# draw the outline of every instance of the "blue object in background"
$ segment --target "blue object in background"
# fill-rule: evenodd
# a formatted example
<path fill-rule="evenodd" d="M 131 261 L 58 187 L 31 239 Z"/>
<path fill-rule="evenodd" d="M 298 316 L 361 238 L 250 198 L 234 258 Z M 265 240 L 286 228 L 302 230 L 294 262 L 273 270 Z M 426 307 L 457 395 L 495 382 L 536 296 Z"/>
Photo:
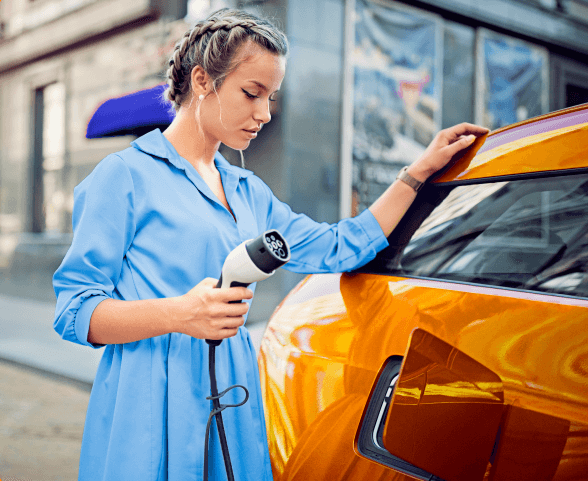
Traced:
<path fill-rule="evenodd" d="M 527 44 L 495 35 L 484 38 L 483 49 L 485 68 L 485 82 L 487 87 L 486 102 L 486 117 L 483 123 L 491 129 L 495 129 L 542 114 L 546 109 L 541 96 L 546 87 L 543 80 L 543 72 L 546 60 L 537 48 Z"/>
<path fill-rule="evenodd" d="M 174 120 L 175 114 L 171 104 L 163 99 L 163 93 L 167 87 L 166 83 L 152 88 L 142 90 L 120 97 L 110 99 L 101 104 L 93 115 L 88 124 L 86 135 L 87 139 L 125 135 L 134 135 L 138 137 L 156 128 L 163 130 Z"/>

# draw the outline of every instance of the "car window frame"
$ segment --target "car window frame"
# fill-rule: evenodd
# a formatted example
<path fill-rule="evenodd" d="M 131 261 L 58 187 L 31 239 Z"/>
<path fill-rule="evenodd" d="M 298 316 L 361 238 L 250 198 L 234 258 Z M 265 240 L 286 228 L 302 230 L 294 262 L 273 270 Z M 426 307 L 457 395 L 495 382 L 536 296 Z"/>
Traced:
<path fill-rule="evenodd" d="M 455 280 L 441 277 L 418 275 L 408 273 L 390 271 L 390 264 L 397 265 L 406 247 L 420 226 L 440 203 L 445 199 L 454 188 L 464 186 L 537 179 L 564 177 L 588 174 L 588 167 L 561 170 L 549 170 L 538 172 L 526 173 L 442 182 L 429 182 L 425 183 L 412 204 L 395 229 L 388 237 L 389 246 L 379 252 L 374 259 L 365 265 L 351 272 L 382 275 L 396 277 L 475 286 L 541 295 L 560 297 L 578 300 L 588 300 L 588 296 L 573 295 L 557 292 L 548 292 L 535 289 L 527 289 L 519 287 L 512 287 L 480 282 Z"/>

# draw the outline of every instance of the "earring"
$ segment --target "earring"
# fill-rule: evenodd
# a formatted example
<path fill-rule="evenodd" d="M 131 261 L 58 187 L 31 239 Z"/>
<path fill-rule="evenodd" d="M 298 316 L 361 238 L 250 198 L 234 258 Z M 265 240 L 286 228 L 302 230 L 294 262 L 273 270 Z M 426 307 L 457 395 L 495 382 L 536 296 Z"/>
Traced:
<path fill-rule="evenodd" d="M 198 98 L 199 100 L 200 101 L 201 101 L 206 97 L 202 94 L 201 95 L 200 94 Z"/>

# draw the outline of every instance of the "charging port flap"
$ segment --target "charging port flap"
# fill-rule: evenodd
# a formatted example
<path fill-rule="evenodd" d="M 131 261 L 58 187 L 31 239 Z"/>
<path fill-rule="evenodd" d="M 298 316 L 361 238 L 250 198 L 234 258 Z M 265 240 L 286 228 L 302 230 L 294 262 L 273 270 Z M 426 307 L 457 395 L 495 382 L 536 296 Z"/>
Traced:
<path fill-rule="evenodd" d="M 386 450 L 395 456 L 446 481 L 481 480 L 487 468 L 500 424 L 504 406 L 503 386 L 500 378 L 492 371 L 451 345 L 421 329 L 414 329 L 401 369 L 387 417 L 382 440 Z"/>

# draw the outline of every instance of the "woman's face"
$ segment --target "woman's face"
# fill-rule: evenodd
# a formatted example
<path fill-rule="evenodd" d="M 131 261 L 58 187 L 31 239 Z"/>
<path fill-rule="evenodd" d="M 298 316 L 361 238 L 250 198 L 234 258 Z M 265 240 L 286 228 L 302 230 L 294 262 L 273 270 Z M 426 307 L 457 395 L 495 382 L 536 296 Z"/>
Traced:
<path fill-rule="evenodd" d="M 269 52 L 256 44 L 249 42 L 243 46 L 239 54 L 243 59 L 235 70 L 226 77 L 217 91 L 218 97 L 212 91 L 204 98 L 200 107 L 200 122 L 205 135 L 209 140 L 215 143 L 220 142 L 236 150 L 243 150 L 247 148 L 251 140 L 255 138 L 263 125 L 271 120 L 270 109 L 270 103 L 274 100 L 284 78 L 286 61 L 283 57 Z"/>

